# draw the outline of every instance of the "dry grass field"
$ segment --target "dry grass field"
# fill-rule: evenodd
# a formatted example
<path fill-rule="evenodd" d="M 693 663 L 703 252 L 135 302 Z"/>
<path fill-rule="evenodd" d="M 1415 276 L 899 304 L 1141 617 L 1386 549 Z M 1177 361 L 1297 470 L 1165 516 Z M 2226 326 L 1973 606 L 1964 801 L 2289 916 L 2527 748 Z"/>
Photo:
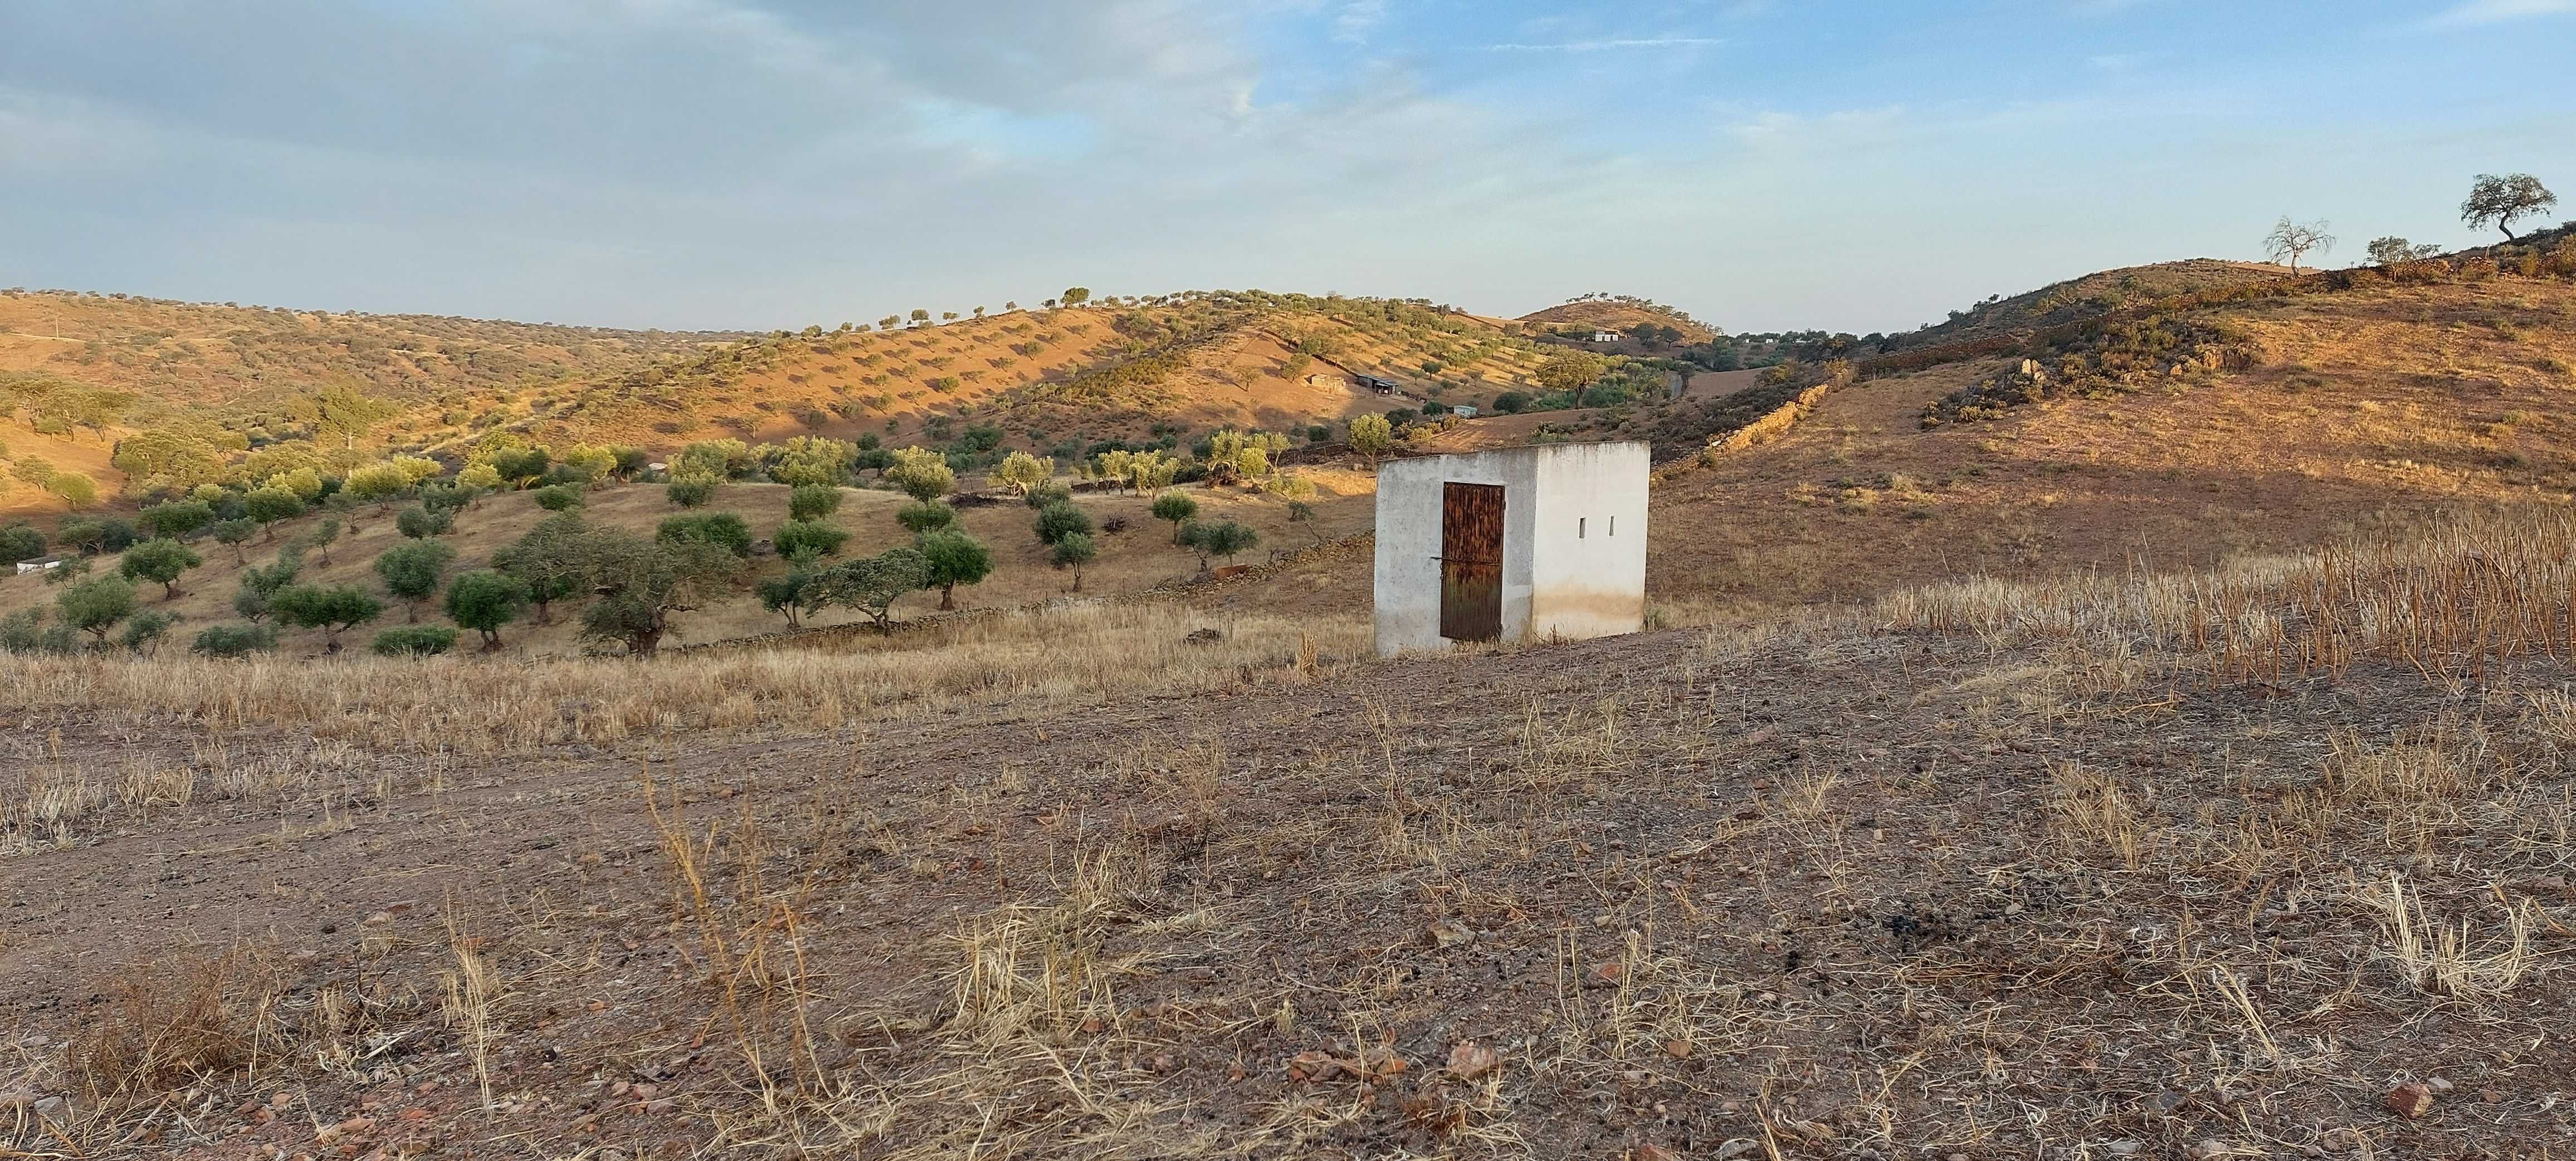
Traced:
<path fill-rule="evenodd" d="M 32 694 L 5 711 L 10 906 L 0 934 L 3 1131 L 33 1154 L 570 1156 L 798 1153 L 898 1157 L 1961 1157 L 2566 1156 L 2576 1143 L 2568 1076 L 2576 714 L 2563 689 L 2576 639 L 2576 521 L 2533 510 L 2198 574 L 1910 589 L 1852 614 L 1437 659 L 1367 660 L 1353 621 L 1214 622 L 1170 606 L 1042 614 L 888 649 L 695 655 L 648 668 L 589 661 L 134 666 L 64 659 L 0 661 L 0 680 Z"/>

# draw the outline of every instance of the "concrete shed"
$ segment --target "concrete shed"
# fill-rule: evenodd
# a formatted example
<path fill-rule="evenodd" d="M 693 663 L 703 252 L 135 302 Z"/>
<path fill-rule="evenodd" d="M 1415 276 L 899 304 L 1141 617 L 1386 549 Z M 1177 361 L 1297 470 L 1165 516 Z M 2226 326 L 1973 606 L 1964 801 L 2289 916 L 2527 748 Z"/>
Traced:
<path fill-rule="evenodd" d="M 1444 650 L 1461 641 L 1578 639 L 1635 632 L 1643 628 L 1649 449 L 1641 442 L 1548 445 L 1398 460 L 1381 467 L 1376 487 L 1375 634 L 1379 655 Z"/>

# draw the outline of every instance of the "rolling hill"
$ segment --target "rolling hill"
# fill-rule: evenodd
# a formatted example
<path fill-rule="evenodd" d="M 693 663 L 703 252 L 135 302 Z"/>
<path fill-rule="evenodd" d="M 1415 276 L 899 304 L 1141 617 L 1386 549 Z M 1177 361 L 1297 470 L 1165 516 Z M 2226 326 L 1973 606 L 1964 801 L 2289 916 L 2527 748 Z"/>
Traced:
<path fill-rule="evenodd" d="M 371 393 L 422 404 L 453 393 L 503 390 L 519 384 L 605 372 L 743 337 L 740 333 L 639 331 L 409 315 L 377 315 L 170 301 L 118 294 L 11 290 L 0 293 L 0 372 L 40 374 L 132 394 L 139 418 L 183 408 L 272 409 L 338 380 L 360 384 Z"/>
<path fill-rule="evenodd" d="M 1573 328 L 1615 331 L 1624 334 L 1646 324 L 1678 331 L 1678 342 L 1692 344 L 1709 342 L 1719 332 L 1676 308 L 1631 296 L 1589 296 L 1521 316 L 1519 322 L 1551 330 Z"/>

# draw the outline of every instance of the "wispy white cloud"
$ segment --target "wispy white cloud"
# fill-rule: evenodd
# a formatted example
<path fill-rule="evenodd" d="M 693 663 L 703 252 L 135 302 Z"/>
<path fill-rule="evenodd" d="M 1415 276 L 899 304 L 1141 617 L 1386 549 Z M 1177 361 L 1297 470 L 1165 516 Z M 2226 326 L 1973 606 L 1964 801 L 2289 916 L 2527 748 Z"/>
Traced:
<path fill-rule="evenodd" d="M 1387 17 L 1387 0 L 1346 0 L 1334 18 L 1334 39 L 1348 43 L 1365 43 L 1374 30 L 1384 23 Z"/>
<path fill-rule="evenodd" d="M 1581 53 L 1630 49 L 1708 47 L 1726 43 L 1722 38 L 1673 36 L 1669 37 L 1606 39 L 1553 43 L 1500 43 L 1477 46 L 1482 52 L 1552 52 Z"/>
<path fill-rule="evenodd" d="M 2538 17 L 2576 14 L 2576 0 L 2467 0 L 2430 18 L 2425 23 L 2432 26 L 2468 26 L 2485 25 Z"/>

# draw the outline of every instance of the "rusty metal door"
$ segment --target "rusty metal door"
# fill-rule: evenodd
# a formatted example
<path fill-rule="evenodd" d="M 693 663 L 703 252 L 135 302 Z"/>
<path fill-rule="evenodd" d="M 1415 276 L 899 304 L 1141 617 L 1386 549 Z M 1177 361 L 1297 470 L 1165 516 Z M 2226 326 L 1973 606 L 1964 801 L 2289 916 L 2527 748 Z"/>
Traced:
<path fill-rule="evenodd" d="M 1441 568 L 1442 575 L 1441 636 L 1452 640 L 1489 641 L 1500 638 L 1504 523 L 1504 490 L 1503 486 L 1449 482 L 1444 485 Z"/>

